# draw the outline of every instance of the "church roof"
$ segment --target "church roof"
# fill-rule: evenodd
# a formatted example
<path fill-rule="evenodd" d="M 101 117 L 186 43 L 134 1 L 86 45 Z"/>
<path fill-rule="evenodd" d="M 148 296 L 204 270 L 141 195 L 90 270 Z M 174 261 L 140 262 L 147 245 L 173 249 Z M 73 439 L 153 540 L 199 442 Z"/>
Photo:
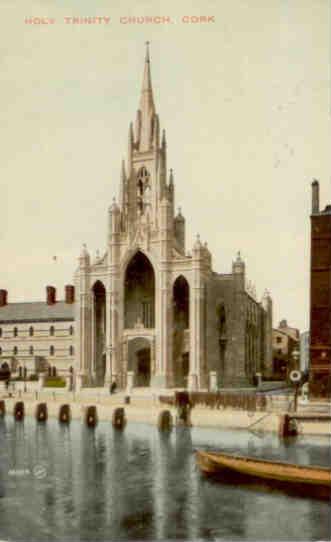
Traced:
<path fill-rule="evenodd" d="M 64 301 L 59 301 L 52 305 L 49 305 L 44 302 L 33 302 L 11 303 L 0 308 L 0 323 L 5 324 L 3 323 L 43 322 L 74 321 L 74 304 L 67 303 Z"/>

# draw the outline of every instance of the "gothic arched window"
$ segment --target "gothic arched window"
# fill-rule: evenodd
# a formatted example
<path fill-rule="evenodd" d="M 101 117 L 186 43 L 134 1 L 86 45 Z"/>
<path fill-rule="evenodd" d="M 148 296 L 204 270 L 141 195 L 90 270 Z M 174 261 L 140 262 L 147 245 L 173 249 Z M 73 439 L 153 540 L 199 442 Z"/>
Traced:
<path fill-rule="evenodd" d="M 72 356 L 74 355 L 74 347 L 71 345 L 69 348 L 69 355 Z"/>
<path fill-rule="evenodd" d="M 145 166 L 144 166 L 140 168 L 140 169 L 137 176 L 137 206 L 140 213 L 141 214 L 143 213 L 144 209 L 144 196 L 147 186 L 150 191 L 149 180 L 150 182 L 150 175 Z"/>
<path fill-rule="evenodd" d="M 29 329 L 29 336 L 33 336 L 34 334 L 34 328 L 31 326 Z"/>
<path fill-rule="evenodd" d="M 73 326 L 70 326 L 69 329 L 69 334 L 72 335 L 73 335 L 74 331 Z"/>
<path fill-rule="evenodd" d="M 52 346 L 51 344 L 49 352 L 51 356 L 53 356 L 55 351 L 53 344 Z"/>
<path fill-rule="evenodd" d="M 30 346 L 29 350 L 29 354 L 32 355 L 34 354 L 34 350 L 33 346 Z"/>
<path fill-rule="evenodd" d="M 13 332 L 13 336 L 16 337 L 18 336 L 18 331 L 17 327 L 14 327 Z"/>
<path fill-rule="evenodd" d="M 16 345 L 13 349 L 13 355 L 17 355 L 18 353 L 18 349 Z"/>
<path fill-rule="evenodd" d="M 49 331 L 50 335 L 50 336 L 54 336 L 54 326 L 51 326 Z"/>

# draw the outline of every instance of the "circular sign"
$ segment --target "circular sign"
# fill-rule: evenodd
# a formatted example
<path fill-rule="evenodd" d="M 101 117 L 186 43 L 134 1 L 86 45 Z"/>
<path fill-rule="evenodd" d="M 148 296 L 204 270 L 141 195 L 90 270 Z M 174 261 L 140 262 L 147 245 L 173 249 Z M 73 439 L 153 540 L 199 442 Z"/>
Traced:
<path fill-rule="evenodd" d="M 290 380 L 294 383 L 298 383 L 301 379 L 301 372 L 297 370 L 292 370 L 290 373 Z"/>

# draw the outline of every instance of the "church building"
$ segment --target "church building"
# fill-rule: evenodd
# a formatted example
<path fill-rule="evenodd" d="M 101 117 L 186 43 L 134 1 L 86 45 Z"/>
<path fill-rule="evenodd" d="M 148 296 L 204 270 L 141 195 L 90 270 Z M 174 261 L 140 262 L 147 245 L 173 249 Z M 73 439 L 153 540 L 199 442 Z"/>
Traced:
<path fill-rule="evenodd" d="M 129 128 L 127 159 L 122 164 L 120 176 L 120 198 L 118 202 L 114 200 L 108 211 L 107 243 L 105 253 L 92 261 L 86 247 L 82 250 L 75 276 L 75 370 L 76 385 L 110 385 L 114 381 L 121 390 L 131 382 L 135 386 L 164 388 L 183 387 L 195 390 L 225 386 L 238 387 L 253 385 L 257 373 L 270 374 L 272 370 L 272 301 L 267 291 L 259 303 L 251 287 L 247 290 L 245 264 L 238 252 L 229 274 L 219 274 L 212 269 L 212 256 L 207 245 L 198 237 L 189 253 L 185 245 L 185 219 L 180 210 L 175 214 L 174 204 L 175 184 L 172 170 L 168 169 L 166 133 L 161 129 L 153 97 L 149 52 L 147 47 L 140 100 L 135 122 Z"/>

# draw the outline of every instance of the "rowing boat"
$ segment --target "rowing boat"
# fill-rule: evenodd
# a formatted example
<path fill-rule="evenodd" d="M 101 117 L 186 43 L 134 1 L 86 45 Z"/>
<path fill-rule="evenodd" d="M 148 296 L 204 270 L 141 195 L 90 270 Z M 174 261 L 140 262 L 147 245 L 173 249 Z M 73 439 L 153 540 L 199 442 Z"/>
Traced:
<path fill-rule="evenodd" d="M 220 476 L 232 474 L 254 479 L 255 482 L 258 479 L 266 482 L 285 484 L 288 486 L 296 486 L 309 492 L 312 490 L 321 490 L 321 495 L 329 497 L 331 492 L 331 469 L 326 467 L 300 465 L 283 462 L 216 452 L 207 452 L 198 450 L 196 453 L 196 458 L 198 466 L 205 475 L 212 476 Z"/>

